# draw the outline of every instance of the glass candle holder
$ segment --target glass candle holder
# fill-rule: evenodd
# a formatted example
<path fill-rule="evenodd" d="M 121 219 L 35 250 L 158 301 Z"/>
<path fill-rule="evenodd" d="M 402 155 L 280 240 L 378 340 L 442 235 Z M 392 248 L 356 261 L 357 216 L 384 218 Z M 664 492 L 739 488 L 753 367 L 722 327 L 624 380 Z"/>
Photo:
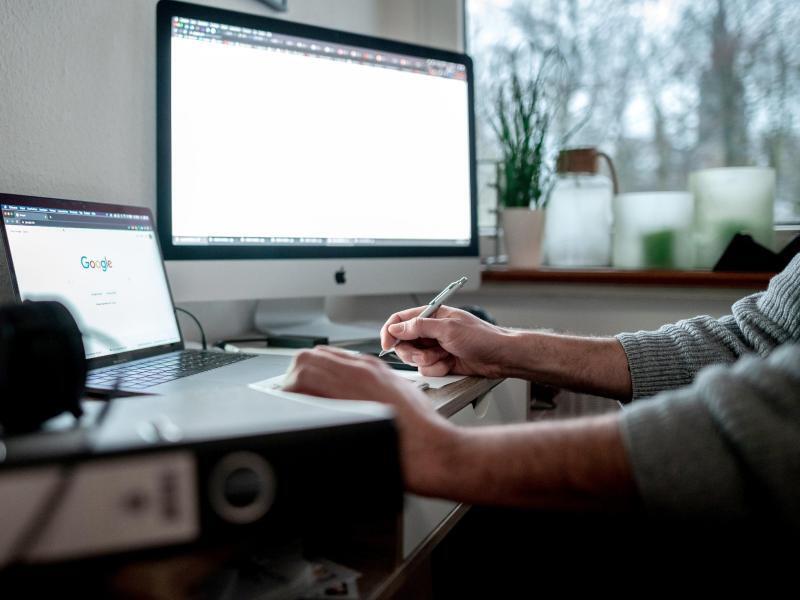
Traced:
<path fill-rule="evenodd" d="M 618 268 L 644 269 L 649 268 L 672 269 L 687 269 L 693 266 L 692 230 L 693 212 L 693 195 L 687 192 L 642 192 L 615 195 L 613 202 L 614 222 L 613 247 L 613 265 Z"/>
<path fill-rule="evenodd" d="M 774 202 L 776 177 L 774 169 L 758 167 L 729 167 L 699 170 L 689 175 L 689 187 L 695 198 L 694 240 L 695 250 L 695 267 L 708 269 L 714 266 L 736 233 L 749 234 L 754 240 L 772 250 L 774 243 Z"/>
<path fill-rule="evenodd" d="M 559 176 L 547 206 L 547 216 L 545 220 L 545 253 L 550 266 L 566 267 L 609 266 L 611 258 L 611 229 L 612 219 L 611 202 L 613 194 L 611 180 L 603 175 L 592 173 L 567 173 Z"/>

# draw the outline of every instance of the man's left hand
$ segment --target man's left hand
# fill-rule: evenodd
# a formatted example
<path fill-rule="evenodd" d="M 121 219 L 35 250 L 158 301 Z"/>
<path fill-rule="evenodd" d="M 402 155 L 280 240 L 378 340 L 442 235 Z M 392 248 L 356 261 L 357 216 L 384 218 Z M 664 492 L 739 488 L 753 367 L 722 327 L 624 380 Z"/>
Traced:
<path fill-rule="evenodd" d="M 377 401 L 391 406 L 396 412 L 402 466 L 407 488 L 411 491 L 422 494 L 434 494 L 440 489 L 446 474 L 447 457 L 459 436 L 457 429 L 435 411 L 429 399 L 409 381 L 398 376 L 383 361 L 371 356 L 357 355 L 336 348 L 321 346 L 311 350 L 305 350 L 296 355 L 284 381 L 284 390 L 336 399 Z"/>

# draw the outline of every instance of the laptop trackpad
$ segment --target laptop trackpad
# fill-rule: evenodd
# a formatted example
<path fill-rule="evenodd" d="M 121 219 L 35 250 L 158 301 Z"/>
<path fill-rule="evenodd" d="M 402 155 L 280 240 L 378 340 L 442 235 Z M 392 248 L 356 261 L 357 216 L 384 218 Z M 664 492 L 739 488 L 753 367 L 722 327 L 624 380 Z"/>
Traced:
<path fill-rule="evenodd" d="M 262 355 L 187 377 L 178 379 L 149 388 L 145 391 L 161 394 L 190 387 L 198 387 L 210 384 L 245 385 L 267 378 L 282 374 L 286 371 L 291 363 L 291 357 L 268 355 Z"/>

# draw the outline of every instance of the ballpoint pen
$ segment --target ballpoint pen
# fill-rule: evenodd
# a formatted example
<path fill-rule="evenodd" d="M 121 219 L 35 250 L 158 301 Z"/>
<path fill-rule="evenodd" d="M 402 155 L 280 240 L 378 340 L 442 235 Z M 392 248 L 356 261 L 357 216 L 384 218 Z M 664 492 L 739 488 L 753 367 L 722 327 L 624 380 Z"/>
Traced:
<path fill-rule="evenodd" d="M 425 318 L 434 314 L 454 292 L 462 287 L 468 278 L 466 277 L 462 277 L 456 281 L 451 283 L 446 287 L 430 301 L 425 309 L 419 314 L 417 318 Z M 381 351 L 378 357 L 382 357 L 390 352 L 394 352 L 398 342 L 396 342 L 391 348 Z"/>

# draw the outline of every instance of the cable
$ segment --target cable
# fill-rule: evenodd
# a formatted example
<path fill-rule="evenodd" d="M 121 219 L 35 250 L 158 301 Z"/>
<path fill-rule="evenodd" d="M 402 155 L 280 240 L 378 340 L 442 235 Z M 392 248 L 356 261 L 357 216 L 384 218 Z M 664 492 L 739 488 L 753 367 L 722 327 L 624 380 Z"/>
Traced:
<path fill-rule="evenodd" d="M 179 311 L 189 316 L 196 324 L 200 332 L 201 337 L 202 349 L 207 351 L 207 343 L 205 333 L 203 328 L 200 322 L 192 313 L 187 310 L 180 308 L 176 306 L 175 311 Z"/>

